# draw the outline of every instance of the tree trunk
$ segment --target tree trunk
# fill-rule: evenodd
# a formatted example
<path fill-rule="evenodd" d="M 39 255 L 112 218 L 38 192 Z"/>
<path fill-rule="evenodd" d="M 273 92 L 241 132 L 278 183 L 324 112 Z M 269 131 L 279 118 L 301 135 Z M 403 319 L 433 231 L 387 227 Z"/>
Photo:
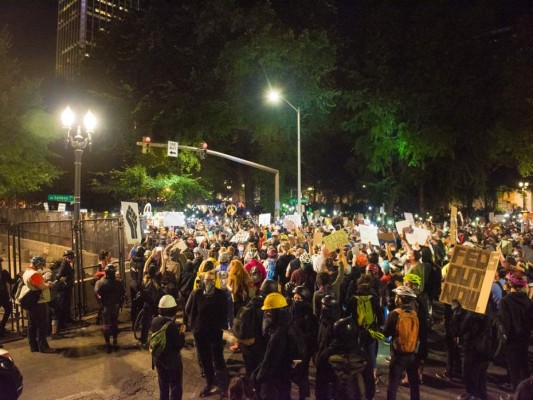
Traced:
<path fill-rule="evenodd" d="M 418 190 L 418 198 L 419 208 L 419 212 L 422 216 L 425 212 L 424 195 L 424 187 L 423 183 L 419 185 Z"/>

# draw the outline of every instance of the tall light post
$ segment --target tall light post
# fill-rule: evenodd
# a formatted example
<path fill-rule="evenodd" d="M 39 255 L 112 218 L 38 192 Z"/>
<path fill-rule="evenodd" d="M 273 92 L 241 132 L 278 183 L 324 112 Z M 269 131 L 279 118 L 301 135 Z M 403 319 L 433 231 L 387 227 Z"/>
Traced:
<path fill-rule="evenodd" d="M 522 211 L 526 211 L 526 204 L 527 192 L 529 185 L 529 183 L 527 182 L 519 182 L 519 186 L 521 190 L 521 192 L 523 199 L 523 204 Z"/>
<path fill-rule="evenodd" d="M 82 258 L 80 244 L 81 237 L 80 216 L 81 176 L 82 154 L 87 147 L 91 148 L 92 142 L 91 134 L 93 133 L 96 125 L 96 119 L 89 109 L 83 118 L 84 131 L 79 124 L 74 134 L 72 131 L 76 121 L 76 116 L 69 106 L 67 106 L 61 116 L 63 128 L 67 130 L 66 145 L 70 145 L 74 150 L 75 159 L 74 160 L 75 174 L 74 197 L 73 228 L 73 240 L 76 263 L 76 267 L 78 278 L 78 286 L 82 283 L 83 274 Z M 78 287 L 78 316 L 80 320 L 83 313 L 82 306 L 82 297 L 80 288 Z"/>
<path fill-rule="evenodd" d="M 301 183 L 301 150 L 300 127 L 300 107 L 296 107 L 280 94 L 280 92 L 276 90 L 269 90 L 267 97 L 270 102 L 275 103 L 279 102 L 281 100 L 285 101 L 290 107 L 296 111 L 297 115 L 297 193 L 297 212 L 300 216 L 302 214 L 301 205 L 302 194 Z"/>

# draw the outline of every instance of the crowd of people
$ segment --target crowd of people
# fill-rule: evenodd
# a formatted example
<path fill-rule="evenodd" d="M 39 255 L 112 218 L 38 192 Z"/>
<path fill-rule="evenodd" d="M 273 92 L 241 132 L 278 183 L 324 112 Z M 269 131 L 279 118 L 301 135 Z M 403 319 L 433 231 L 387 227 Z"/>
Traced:
<path fill-rule="evenodd" d="M 183 366 L 180 355 L 187 331 L 192 334 L 198 365 L 206 383 L 200 395 L 237 399 L 289 400 L 293 383 L 301 400 L 311 397 L 310 368 L 313 364 L 316 372 L 314 388 L 316 400 L 345 399 L 373 399 L 384 377 L 377 364 L 378 348 L 390 347 L 387 399 L 395 399 L 400 385 L 408 385 L 411 399 L 418 399 L 431 344 L 428 340 L 437 318 L 434 312 L 457 244 L 501 252 L 484 315 L 465 309 L 458 298 L 444 306 L 443 317 L 447 355 L 446 369 L 436 374 L 437 379 L 464 383 L 465 391 L 458 399 L 487 399 L 487 370 L 491 362 L 507 370 L 507 381 L 501 383 L 520 400 L 533 385 L 528 367 L 528 349 L 533 322 L 533 232 L 510 224 L 461 227 L 453 239 L 442 227 L 428 223 L 425 227 L 432 232 L 426 243 L 409 245 L 403 233 L 394 232 L 393 239 L 375 245 L 361 242 L 356 223 L 345 227 L 341 217 L 327 225 L 308 223 L 303 227 L 259 226 L 251 220 L 215 223 L 204 220 L 184 228 L 151 228 L 141 244 L 132 248 L 129 259 L 132 327 L 141 320 L 140 347 L 150 350 L 159 379 L 160 399 L 181 399 L 183 391 Z M 64 308 L 70 299 L 63 288 L 73 284 L 73 275 L 68 272 L 72 254 L 67 251 L 58 271 L 49 279 L 37 273 L 45 260 L 36 256 L 22 278 L 24 283 L 43 292 L 56 291 L 54 296 L 44 295 L 30 311 L 29 343 L 32 351 L 50 352 L 46 338 L 50 330 L 41 308 L 53 297 L 52 334 L 57 336 L 69 317 Z M 108 353 L 117 349 L 118 315 L 126 294 L 106 251 L 102 251 L 95 289 L 101 308 L 99 316 Z M 231 379 L 224 357 L 224 331 L 231 333 L 230 350 L 242 354 L 246 372 Z M 346 231 L 346 244 L 336 249 L 312 241 L 318 231 L 325 237 L 339 230 Z M 183 322 L 175 321 L 179 309 L 183 312 Z"/>
<path fill-rule="evenodd" d="M 426 244 L 408 245 L 403 233 L 378 246 L 362 243 L 355 227 L 344 228 L 340 219 L 329 226 L 310 225 L 291 229 L 275 226 L 261 227 L 249 221 L 209 225 L 205 220 L 187 228 L 173 230 L 152 228 L 141 245 L 131 250 L 131 296 L 140 300 L 132 309 L 132 321 L 139 310 L 143 309 L 143 333 L 140 346 L 149 347 L 148 329 L 152 319 L 164 312 L 157 300 L 165 295 L 173 297 L 184 312 L 180 335 L 187 329 L 192 332 L 199 366 L 206 381 L 201 398 L 219 393 L 224 399 L 233 388 L 243 396 L 233 398 L 290 399 L 291 385 L 296 385 L 300 400 L 309 398 L 311 393 L 309 378 L 311 364 L 316 367 L 315 393 L 316 399 L 373 399 L 382 376 L 377 365 L 378 347 L 390 346 L 387 399 L 395 399 L 400 384 L 409 384 L 411 399 L 418 399 L 429 348 L 428 338 L 435 320 L 433 305 L 438 301 L 455 245 L 473 246 L 501 253 L 485 314 L 468 311 L 456 300 L 444 306 L 444 321 L 448 361 L 446 370 L 436 374 L 438 379 L 464 381 L 465 391 L 459 399 L 487 399 L 487 371 L 490 361 L 507 369 L 507 382 L 502 383 L 510 392 L 528 384 L 528 347 L 533 318 L 532 291 L 529 282 L 533 281 L 533 236 L 512 225 L 460 228 L 454 241 L 439 226 L 427 224 L 432 233 Z M 246 373 L 231 385 L 223 354 L 223 330 L 233 333 L 230 351 L 242 353 Z M 317 229 L 324 236 L 345 229 L 349 240 L 343 247 L 333 250 L 312 240 Z M 181 379 L 163 387 L 160 398 L 181 398 Z M 502 243 L 510 244 L 503 254 Z M 173 372 L 182 375 L 182 367 Z M 155 360 L 159 371 L 164 367 Z"/>

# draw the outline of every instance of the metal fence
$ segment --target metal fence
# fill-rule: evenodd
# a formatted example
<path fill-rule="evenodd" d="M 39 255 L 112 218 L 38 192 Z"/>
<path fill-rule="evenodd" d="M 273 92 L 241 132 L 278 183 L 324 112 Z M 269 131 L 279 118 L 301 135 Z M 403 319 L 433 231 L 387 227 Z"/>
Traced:
<path fill-rule="evenodd" d="M 46 257 L 48 262 L 62 259 L 63 251 L 74 248 L 73 235 L 73 222 L 70 216 L 63 213 L 34 210 L 0 208 L 0 251 L 4 256 L 4 267 L 13 278 L 28 266 L 32 256 L 37 255 Z M 82 257 L 74 262 L 75 282 L 72 309 L 72 316 L 80 318 L 99 309 L 94 294 L 93 278 L 99 263 L 98 255 L 103 249 L 111 252 L 113 261 L 122 277 L 126 277 L 125 262 L 125 249 L 124 232 L 122 218 L 99 218 L 97 219 L 84 219 L 80 221 L 81 236 L 79 246 Z M 14 305 L 10 328 L 20 333 L 24 330 L 26 323 L 26 315 L 19 306 Z"/>

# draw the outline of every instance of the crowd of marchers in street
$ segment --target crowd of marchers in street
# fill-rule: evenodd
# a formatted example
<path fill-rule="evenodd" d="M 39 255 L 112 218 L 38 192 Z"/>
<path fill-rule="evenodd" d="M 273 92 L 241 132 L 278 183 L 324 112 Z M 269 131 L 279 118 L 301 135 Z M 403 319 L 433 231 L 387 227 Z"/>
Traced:
<path fill-rule="evenodd" d="M 456 246 L 471 246 L 500 254 L 484 313 L 468 311 L 457 298 L 444 306 L 444 322 L 447 357 L 446 369 L 436 374 L 438 379 L 464 384 L 464 392 L 457 399 L 487 399 L 487 370 L 491 362 L 508 372 L 503 386 L 509 393 L 508 398 L 527 399 L 533 385 L 528 366 L 528 349 L 533 320 L 533 230 L 511 223 L 459 227 L 454 238 L 440 226 L 429 221 L 424 225 L 431 233 L 425 244 L 409 244 L 404 233 L 393 232 L 393 240 L 377 245 L 361 242 L 356 223 L 345 228 L 341 217 L 326 225 L 311 221 L 290 229 L 279 225 L 259 226 L 255 217 L 246 219 L 224 220 L 209 218 L 197 220 L 182 228 L 149 227 L 141 243 L 132 247 L 129 257 L 129 290 L 128 297 L 108 251 L 102 250 L 93 288 L 101 308 L 98 314 L 108 354 L 118 350 L 118 316 L 126 298 L 130 297 L 132 329 L 140 328 L 139 347 L 150 351 L 153 366 L 157 371 L 161 399 L 181 399 L 184 388 L 181 350 L 185 344 L 185 335 L 192 335 L 198 365 L 206 384 L 199 397 L 216 396 L 234 399 L 290 400 L 293 383 L 300 400 L 310 398 L 313 387 L 317 400 L 344 399 L 374 399 L 377 384 L 386 376 L 377 368 L 378 347 L 390 347 L 387 399 L 395 399 L 400 385 L 408 385 L 411 399 L 419 399 L 430 344 L 428 338 L 435 320 L 433 309 L 439 298 Z M 43 257 L 34 257 L 21 278 L 23 289 L 9 295 L 6 284 L 16 281 L 3 269 L 0 276 L 0 305 L 5 308 L 0 330 L 4 332 L 11 308 L 11 297 L 28 310 L 29 326 L 28 336 L 31 352 L 54 353 L 46 338 L 58 340 L 71 319 L 69 314 L 74 276 L 72 251 L 66 251 L 62 261 L 48 267 Z M 245 373 L 230 377 L 224 357 L 224 330 L 231 333 L 230 351 L 243 354 Z M 324 244 L 312 242 L 317 231 L 325 237 L 341 230 L 346 231 L 347 243 L 333 252 Z M 316 372 L 314 386 L 310 385 L 310 364 Z M 183 311 L 183 319 L 177 320 L 178 311 Z"/>

